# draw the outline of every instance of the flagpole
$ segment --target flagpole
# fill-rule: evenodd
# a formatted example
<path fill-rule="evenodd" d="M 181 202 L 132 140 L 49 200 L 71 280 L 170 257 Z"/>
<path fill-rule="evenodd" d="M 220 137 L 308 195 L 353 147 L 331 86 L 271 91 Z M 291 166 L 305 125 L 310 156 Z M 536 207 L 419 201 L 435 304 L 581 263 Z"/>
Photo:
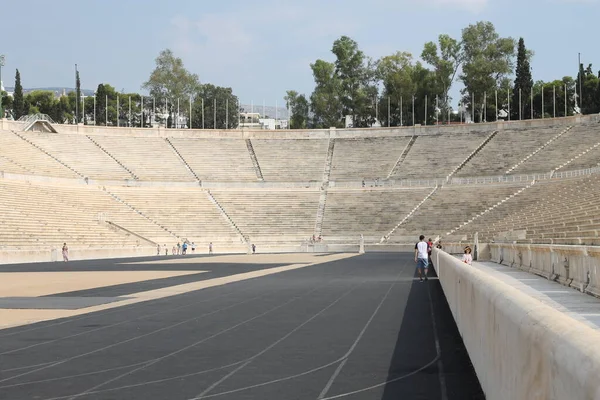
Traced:
<path fill-rule="evenodd" d="M 213 103 L 213 116 L 214 120 L 213 121 L 213 125 L 214 129 L 218 129 L 216 127 L 216 98 L 215 96 Z"/>
<path fill-rule="evenodd" d="M 75 121 L 77 125 L 79 121 L 79 114 L 78 105 L 80 100 L 79 97 L 78 99 L 79 95 L 77 92 L 77 64 L 75 64 L 76 80 L 76 86 L 75 93 L 76 100 L 75 102 L 76 110 Z"/>
<path fill-rule="evenodd" d="M 179 123 L 180 107 L 180 100 L 178 96 L 177 101 L 177 116 L 176 129 L 179 129 Z"/>
<path fill-rule="evenodd" d="M 553 89 L 553 118 L 556 118 L 556 87 L 554 84 Z"/>
<path fill-rule="evenodd" d="M 496 88 L 495 91 L 495 105 L 496 121 L 498 121 L 498 114 L 499 116 L 498 109 L 498 92 Z"/>
<path fill-rule="evenodd" d="M 228 123 L 228 98 L 226 98 L 226 118 L 225 129 L 228 129 L 229 128 Z"/>
<path fill-rule="evenodd" d="M 201 108 L 202 112 L 201 113 L 202 125 L 202 129 L 205 129 L 204 112 L 204 98 L 202 98 L 201 101 Z"/>
<path fill-rule="evenodd" d="M 544 97 L 544 85 L 542 85 L 541 90 L 542 109 L 542 119 L 546 118 L 545 117 Z"/>
<path fill-rule="evenodd" d="M 189 101 L 189 128 L 192 129 L 192 97 L 190 94 Z"/>
<path fill-rule="evenodd" d="M 519 88 L 519 120 L 522 120 L 522 90 L 523 89 Z"/>

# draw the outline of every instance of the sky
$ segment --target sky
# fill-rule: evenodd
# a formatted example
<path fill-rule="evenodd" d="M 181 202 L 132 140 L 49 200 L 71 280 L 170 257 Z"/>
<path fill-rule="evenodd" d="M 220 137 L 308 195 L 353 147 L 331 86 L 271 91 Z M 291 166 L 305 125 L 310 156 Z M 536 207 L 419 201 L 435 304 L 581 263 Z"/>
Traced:
<path fill-rule="evenodd" d="M 274 0 L 237 1 L 175 0 L 170 1 L 144 0 L 53 0 L 1 0 L 0 5 L 0 53 L 7 57 L 1 75 L 5 86 L 14 86 L 15 68 L 20 69 L 23 87 L 74 87 L 74 65 L 78 63 L 83 89 L 95 89 L 99 83 L 109 83 L 119 91 L 138 92 L 154 68 L 154 60 L 161 50 L 169 48 L 182 59 L 186 68 L 199 75 L 201 82 L 231 87 L 243 103 L 283 105 L 286 89 L 310 95 L 314 87 L 310 66 L 317 59 L 334 60 L 331 50 L 333 42 L 342 35 L 352 37 L 365 54 L 374 59 L 401 51 L 408 51 L 418 58 L 426 41 L 435 41 L 442 32 L 458 38 L 463 28 L 478 21 L 491 21 L 501 36 L 523 37 L 528 48 L 534 51 L 532 66 L 534 80 L 552 80 L 576 75 L 578 51 L 582 53 L 582 62 L 595 64 L 594 70 L 600 69 L 600 55 L 596 26 L 600 12 L 600 0 L 304 0 L 300 1 Z M 456 84 L 452 91 L 456 99 L 460 85 Z"/>

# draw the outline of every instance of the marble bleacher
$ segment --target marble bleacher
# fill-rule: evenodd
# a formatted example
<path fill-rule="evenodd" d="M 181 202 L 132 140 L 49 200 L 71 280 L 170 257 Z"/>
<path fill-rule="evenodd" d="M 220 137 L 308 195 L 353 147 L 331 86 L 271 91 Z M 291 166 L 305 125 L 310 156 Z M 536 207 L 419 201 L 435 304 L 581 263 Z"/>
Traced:
<path fill-rule="evenodd" d="M 557 127 L 553 127 L 516 130 L 502 130 L 455 175 L 461 177 L 481 176 L 490 175 L 503 175 L 505 172 L 559 133 L 566 127 L 561 126 Z"/>
<path fill-rule="evenodd" d="M 141 180 L 148 180 L 166 182 L 194 181 L 195 177 L 190 172 L 187 168 L 184 163 L 171 147 L 165 139 L 156 137 L 139 137 L 94 135 L 90 137 L 136 175 Z"/>
<path fill-rule="evenodd" d="M 411 236 L 422 234 L 429 237 L 443 236 L 449 231 L 472 218 L 476 215 L 506 198 L 525 186 L 525 184 L 486 184 L 482 185 L 454 185 L 441 187 L 402 225 L 396 230 L 389 241 L 394 241 L 394 236 Z"/>
<path fill-rule="evenodd" d="M 418 137 L 403 162 L 394 174 L 389 178 L 396 179 L 419 179 L 444 178 L 449 174 L 458 166 L 483 142 L 490 132 L 473 132 L 466 134 L 461 134 L 445 135 L 441 134 L 435 135 L 423 135 Z"/>
<path fill-rule="evenodd" d="M 368 242 L 378 241 L 383 236 L 387 234 L 416 206 L 431 192 L 432 188 L 402 188 L 400 189 L 367 189 L 329 190 L 323 222 L 322 235 L 326 242 L 341 239 L 353 238 L 356 240 L 362 234 Z"/>
<path fill-rule="evenodd" d="M 299 245 L 304 240 L 312 236 L 314 232 L 315 222 L 319 201 L 319 191 L 307 189 L 261 190 L 219 190 L 213 189 L 211 193 L 227 213 L 235 222 L 244 235 L 257 245 L 265 243 L 292 243 Z"/>
<path fill-rule="evenodd" d="M 34 146 L 20 138 L 15 134 L 9 131 L 0 131 L 0 160 L 2 160 L 2 171 L 19 174 L 48 176 L 64 178 L 80 178 L 77 174 Z"/>
<path fill-rule="evenodd" d="M 170 138 L 171 142 L 195 173 L 201 180 L 214 181 L 256 181 L 257 178 L 245 141 L 238 139 L 212 139 L 190 138 Z"/>
<path fill-rule="evenodd" d="M 68 134 L 61 134 L 41 132 L 27 132 L 22 134 L 36 144 L 84 176 L 92 179 L 119 180 L 132 179 L 132 176 L 119 164 L 84 135 Z"/>
<path fill-rule="evenodd" d="M 312 181 L 321 181 L 323 178 L 324 167 L 328 150 L 329 141 L 325 139 L 252 139 L 252 145 L 260 166 L 265 181 L 303 182 Z"/>
<path fill-rule="evenodd" d="M 381 179 L 386 178 L 398 160 L 403 151 L 406 147 L 410 140 L 410 136 L 402 136 L 400 137 L 382 137 L 366 138 L 336 139 L 335 144 L 331 171 L 330 180 L 335 181 L 355 181 L 363 179 L 371 180 L 377 178 Z"/>

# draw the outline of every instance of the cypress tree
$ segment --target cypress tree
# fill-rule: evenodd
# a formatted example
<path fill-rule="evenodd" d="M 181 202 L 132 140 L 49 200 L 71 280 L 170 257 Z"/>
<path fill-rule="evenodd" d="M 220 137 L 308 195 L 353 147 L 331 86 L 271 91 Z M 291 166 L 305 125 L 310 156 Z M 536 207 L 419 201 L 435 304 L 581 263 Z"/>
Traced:
<path fill-rule="evenodd" d="M 523 38 L 519 38 L 518 46 L 516 75 L 511 102 L 511 120 L 519 120 L 519 90 L 521 90 L 521 119 L 527 119 L 531 118 L 530 105 L 531 93 L 533 82 L 530 64 Z"/>
<path fill-rule="evenodd" d="M 21 83 L 20 73 L 17 68 L 15 78 L 15 84 L 13 98 L 13 115 L 15 120 L 18 120 L 21 116 L 25 115 L 25 105 L 23 93 L 23 89 Z"/>
<path fill-rule="evenodd" d="M 80 82 L 79 71 L 76 71 L 76 98 L 77 106 L 76 108 L 77 112 L 75 118 L 75 119 L 76 124 L 79 123 L 80 119 L 79 115 L 84 113 L 82 109 L 81 111 L 81 91 Z"/>
<path fill-rule="evenodd" d="M 96 124 L 99 125 L 106 124 L 105 108 L 106 106 L 106 90 L 103 84 L 99 84 L 96 91 Z"/>

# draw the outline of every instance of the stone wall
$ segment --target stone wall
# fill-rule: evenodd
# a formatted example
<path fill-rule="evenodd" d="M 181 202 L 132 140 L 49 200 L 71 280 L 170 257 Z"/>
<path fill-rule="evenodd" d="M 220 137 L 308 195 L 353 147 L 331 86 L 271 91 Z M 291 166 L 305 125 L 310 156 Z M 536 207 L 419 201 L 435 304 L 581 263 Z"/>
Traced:
<path fill-rule="evenodd" d="M 561 400 L 566 399 L 600 399 L 600 386 L 597 381 L 600 374 L 600 332 L 550 307 L 475 267 L 468 266 L 451 255 L 434 249 L 434 264 L 447 300 L 482 387 L 488 400 L 527 399 Z"/>

